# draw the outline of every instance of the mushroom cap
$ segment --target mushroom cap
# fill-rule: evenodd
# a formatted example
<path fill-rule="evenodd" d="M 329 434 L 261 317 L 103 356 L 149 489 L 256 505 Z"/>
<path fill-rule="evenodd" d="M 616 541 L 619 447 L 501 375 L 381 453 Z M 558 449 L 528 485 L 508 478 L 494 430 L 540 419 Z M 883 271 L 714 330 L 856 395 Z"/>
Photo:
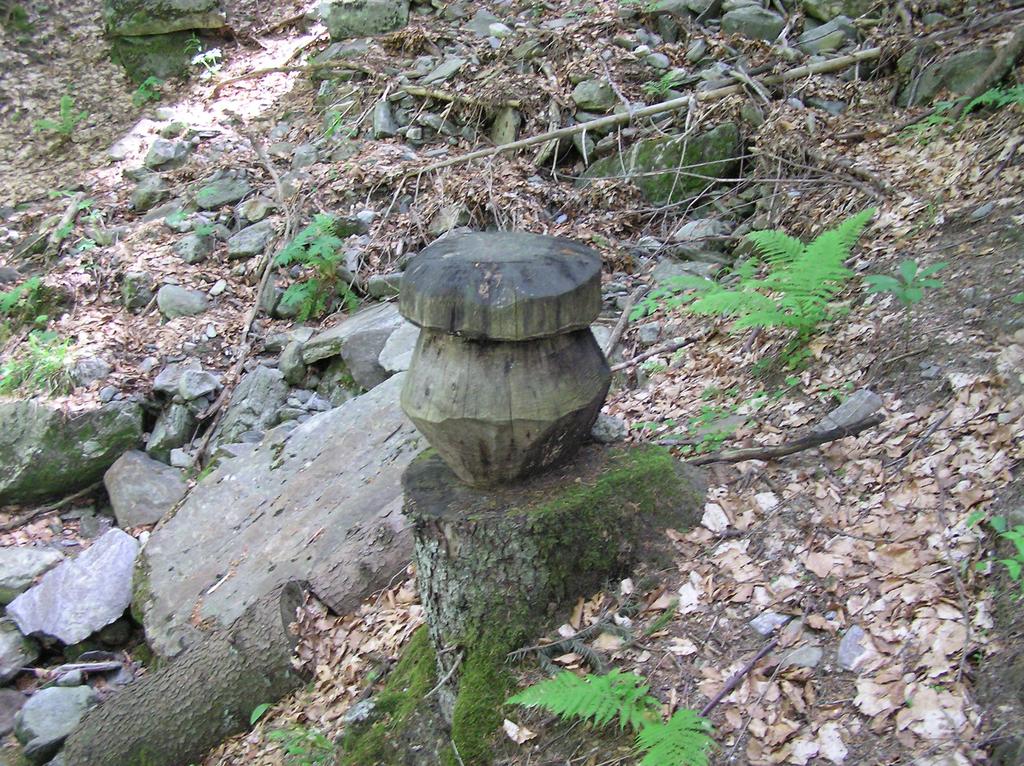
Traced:
<path fill-rule="evenodd" d="M 402 315 L 415 325 L 473 339 L 520 341 L 548 337 L 588 327 L 599 314 L 601 306 L 601 258 L 598 253 L 574 241 L 563 238 L 522 233 L 486 232 L 452 235 L 430 245 L 411 260 L 402 280 L 399 308 Z"/>

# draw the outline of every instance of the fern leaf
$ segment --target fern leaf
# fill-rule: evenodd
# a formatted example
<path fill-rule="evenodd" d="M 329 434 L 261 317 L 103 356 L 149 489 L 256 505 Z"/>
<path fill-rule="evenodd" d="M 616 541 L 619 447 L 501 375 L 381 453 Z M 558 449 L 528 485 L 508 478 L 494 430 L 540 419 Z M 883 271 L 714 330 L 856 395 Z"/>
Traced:
<path fill-rule="evenodd" d="M 657 723 L 646 726 L 638 734 L 636 740 L 637 748 L 646 752 L 639 766 L 708 766 L 708 752 L 713 744 L 710 724 L 691 710 L 679 709 L 667 723 Z"/>
<path fill-rule="evenodd" d="M 763 230 L 751 232 L 747 235 L 747 239 L 754 243 L 763 256 L 765 261 L 774 267 L 792 263 L 804 252 L 805 245 L 798 239 L 777 230 Z"/>
<path fill-rule="evenodd" d="M 637 731 L 646 724 L 657 704 L 642 679 L 634 674 L 614 670 L 607 674 L 599 676 L 591 675 L 581 678 L 570 671 L 564 671 L 555 677 L 536 684 L 511 697 L 507 702 L 530 707 L 541 707 L 563 718 L 578 718 L 592 721 L 600 727 L 618 717 L 620 729 L 629 726 Z"/>

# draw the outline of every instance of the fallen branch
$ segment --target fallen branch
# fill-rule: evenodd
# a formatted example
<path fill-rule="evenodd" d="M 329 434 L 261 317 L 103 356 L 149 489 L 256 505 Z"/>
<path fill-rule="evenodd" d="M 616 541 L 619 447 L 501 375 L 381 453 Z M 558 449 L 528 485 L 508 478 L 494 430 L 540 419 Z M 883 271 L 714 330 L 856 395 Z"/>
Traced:
<path fill-rule="evenodd" d="M 855 435 L 882 422 L 885 417 L 881 414 L 875 414 L 846 426 L 808 435 L 795 441 L 775 446 L 742 448 L 712 453 L 686 461 L 691 465 L 700 466 L 718 462 L 734 463 L 749 460 L 767 460 L 786 456 L 842 438 Z M 659 443 L 664 444 L 671 444 L 670 439 Z"/>
<path fill-rule="evenodd" d="M 649 288 L 645 285 L 638 288 L 628 296 L 621 314 L 608 339 L 603 350 L 606 357 L 610 357 L 630 321 L 629 316 L 635 303 Z"/>
<path fill-rule="evenodd" d="M 63 215 L 47 238 L 47 243 L 45 253 L 48 256 L 56 255 L 60 248 L 61 244 L 70 232 L 75 219 L 81 208 L 81 204 L 85 197 L 85 192 L 80 191 L 71 197 Z"/>
<path fill-rule="evenodd" d="M 404 85 L 399 89 L 406 93 L 415 96 L 465 104 L 485 108 L 500 108 L 505 107 L 520 108 L 522 103 L 518 100 L 510 100 L 493 102 L 447 91 L 412 85 Z"/>
<path fill-rule="evenodd" d="M 330 61 L 303 65 L 290 65 L 262 68 L 217 83 L 211 93 L 211 97 L 216 97 L 223 88 L 239 82 L 259 78 L 268 74 L 298 72 L 311 72 L 332 69 L 344 69 L 362 72 L 371 76 L 378 76 L 377 72 L 363 65 L 346 61 Z"/>
<path fill-rule="evenodd" d="M 103 485 L 103 481 L 98 481 L 54 503 L 41 507 L 10 521 L 0 524 L 0 533 L 9 532 L 39 518 L 57 511 L 74 501 L 93 492 Z"/>
<path fill-rule="evenodd" d="M 775 638 L 767 644 L 742 668 L 738 671 L 729 679 L 725 685 L 702 709 L 699 714 L 701 717 L 705 717 L 730 693 L 736 688 L 742 680 L 754 667 L 757 663 L 778 645 L 779 639 Z"/>
<path fill-rule="evenodd" d="M 697 336 L 695 337 L 677 339 L 665 345 L 650 350 L 628 360 L 616 364 L 611 367 L 611 372 L 614 373 L 626 369 L 654 356 L 672 352 L 702 340 L 705 340 L 707 336 Z"/>
<path fill-rule="evenodd" d="M 625 113 L 611 115 L 571 126 L 561 128 L 503 145 L 475 151 L 421 168 L 409 171 L 406 175 L 416 175 L 475 160 L 575 135 L 579 133 L 613 127 L 660 114 L 690 107 L 692 103 L 714 101 L 743 91 L 745 84 L 737 84 L 674 99 Z M 877 59 L 881 54 L 882 48 L 875 47 L 844 56 L 795 68 L 774 76 L 764 78 L 760 84 L 778 84 L 816 74 L 837 71 L 864 61 Z"/>

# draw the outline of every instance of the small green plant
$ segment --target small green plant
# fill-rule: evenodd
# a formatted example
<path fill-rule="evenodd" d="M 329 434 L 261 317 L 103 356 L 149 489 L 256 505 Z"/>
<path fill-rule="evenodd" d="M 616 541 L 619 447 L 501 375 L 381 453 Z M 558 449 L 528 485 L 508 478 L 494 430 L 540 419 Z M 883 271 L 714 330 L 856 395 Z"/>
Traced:
<path fill-rule="evenodd" d="M 53 295 L 43 284 L 39 277 L 32 277 L 21 284 L 6 291 L 0 291 L 0 343 L 5 343 L 14 332 L 24 324 L 30 322 L 43 329 L 48 321 L 47 308 L 53 301 Z"/>
<path fill-rule="evenodd" d="M 1014 304 L 1024 304 L 1024 292 L 1020 292 L 1015 294 L 1010 298 L 1010 302 Z"/>
<path fill-rule="evenodd" d="M 288 761 L 295 766 L 321 766 L 334 762 L 336 744 L 315 729 L 296 725 L 289 728 L 272 731 L 267 735 L 269 739 L 279 742 L 289 757 Z"/>
<path fill-rule="evenodd" d="M 922 269 L 921 270 L 916 260 L 907 259 L 900 263 L 898 269 L 898 278 L 886 275 L 868 275 L 864 280 L 869 286 L 868 293 L 890 293 L 907 309 L 923 300 L 925 289 L 943 287 L 942 281 L 930 278 L 947 265 L 944 261 Z"/>
<path fill-rule="evenodd" d="M 255 708 L 254 708 L 250 716 L 249 724 L 253 725 L 265 715 L 268 710 L 272 707 L 272 703 L 262 703 Z"/>
<path fill-rule="evenodd" d="M 678 276 L 640 303 L 632 314 L 634 319 L 651 312 L 652 306 L 672 308 L 683 307 L 692 314 L 733 316 L 733 331 L 754 328 L 784 328 L 795 332 L 782 355 L 789 367 L 795 367 L 804 356 L 807 343 L 829 317 L 829 303 L 842 289 L 853 273 L 843 265 L 852 247 L 875 212 L 875 208 L 869 208 L 848 218 L 838 226 L 823 233 L 807 244 L 778 230 L 755 231 L 746 236 L 760 254 L 740 262 L 733 273 L 734 286 L 728 288 L 716 281 L 701 277 Z"/>
<path fill-rule="evenodd" d="M 0 367 L 0 394 L 10 394 L 16 391 L 41 391 L 56 395 L 67 393 L 73 388 L 74 384 L 71 372 L 71 339 L 61 339 L 53 332 L 36 330 L 31 332 L 12 358 Z"/>
<path fill-rule="evenodd" d="M 202 51 L 202 42 L 194 32 L 186 42 L 184 48 L 184 52 L 188 55 L 193 56 Z"/>
<path fill-rule="evenodd" d="M 23 5 L 16 3 L 12 3 L 7 6 L 6 13 L 2 20 L 3 26 L 14 32 L 31 32 L 33 27 L 26 9 Z"/>
<path fill-rule="evenodd" d="M 36 121 L 34 129 L 38 132 L 55 132 L 66 138 L 70 137 L 78 124 L 87 118 L 88 114 L 75 108 L 74 98 L 70 94 L 66 94 L 61 97 L 59 104 L 59 120 L 41 119 Z"/>
<path fill-rule="evenodd" d="M 678 70 L 670 70 L 661 76 L 659 80 L 646 82 L 642 87 L 645 94 L 652 98 L 662 99 L 669 94 L 669 92 L 679 87 L 686 78 L 686 74 Z"/>
<path fill-rule="evenodd" d="M 158 102 L 162 97 L 161 85 L 165 84 L 163 80 L 154 76 L 149 76 L 138 87 L 132 96 L 132 105 L 139 109 L 149 102 Z"/>
<path fill-rule="evenodd" d="M 617 721 L 619 730 L 629 728 L 636 732 L 634 745 L 641 757 L 640 766 L 707 766 L 708 752 L 714 744 L 709 723 L 690 709 L 678 709 L 666 723 L 659 718 L 660 702 L 653 697 L 643 679 L 635 674 L 613 670 L 605 675 L 588 675 L 582 678 L 569 671 L 564 671 L 552 678 L 531 686 L 510 698 L 507 702 L 528 707 L 540 707 L 565 719 L 581 719 L 602 727 Z"/>
<path fill-rule="evenodd" d="M 311 270 L 312 275 L 289 286 L 280 300 L 286 306 L 297 308 L 297 315 L 300 321 L 321 316 L 330 308 L 335 296 L 340 297 L 344 306 L 351 312 L 357 307 L 359 301 L 349 286 L 339 279 L 338 268 L 341 263 L 343 242 L 336 232 L 337 221 L 332 215 L 317 214 L 310 225 L 305 228 L 278 254 L 275 263 L 280 266 L 299 264 Z"/>
<path fill-rule="evenodd" d="M 1015 550 L 1012 555 L 1006 558 L 996 559 L 996 562 L 1004 566 L 1010 579 L 1019 586 L 1018 599 L 1024 598 L 1024 525 L 1017 525 L 1010 527 L 1005 517 L 993 517 L 987 520 L 985 512 L 977 512 L 970 515 L 967 521 L 968 526 L 974 526 L 984 521 L 1000 538 L 1013 544 Z M 980 570 L 985 568 L 985 562 L 980 562 L 975 566 Z"/>
<path fill-rule="evenodd" d="M 942 101 L 936 102 L 931 113 L 916 123 L 907 127 L 904 132 L 918 137 L 921 143 L 927 143 L 933 137 L 932 128 L 945 127 L 958 128 L 972 111 L 986 107 L 997 109 L 1013 105 L 1024 105 L 1024 84 L 1018 84 L 1008 88 L 991 88 L 973 99 L 966 104 L 956 119 L 948 114 L 957 103 L 953 101 Z"/>

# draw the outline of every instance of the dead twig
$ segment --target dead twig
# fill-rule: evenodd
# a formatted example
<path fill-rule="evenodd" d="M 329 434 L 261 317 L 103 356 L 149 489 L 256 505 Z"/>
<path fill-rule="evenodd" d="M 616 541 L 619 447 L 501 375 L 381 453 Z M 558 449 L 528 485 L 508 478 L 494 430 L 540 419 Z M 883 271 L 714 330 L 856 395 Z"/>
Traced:
<path fill-rule="evenodd" d="M 887 470 L 895 468 L 898 469 L 906 465 L 913 453 L 929 438 L 935 433 L 942 424 L 952 414 L 952 408 L 949 408 L 940 415 L 922 434 L 911 446 L 910 448 L 899 457 L 891 460 L 882 466 Z"/>
<path fill-rule="evenodd" d="M 609 357 L 621 338 L 630 320 L 629 316 L 635 304 L 649 288 L 645 285 L 638 288 L 628 296 L 621 314 L 608 339 L 603 350 L 606 357 Z"/>
<path fill-rule="evenodd" d="M 878 425 L 885 419 L 883 414 L 875 414 L 846 426 L 808 435 L 795 441 L 774 446 L 741 448 L 713 453 L 695 458 L 687 462 L 691 465 L 700 466 L 718 462 L 741 462 L 747 460 L 767 460 L 786 456 L 842 438 L 855 435 L 867 429 Z M 671 439 L 657 443 L 672 445 Z"/>
<path fill-rule="evenodd" d="M 689 96 L 685 96 L 625 113 L 609 116 L 550 131 L 507 144 L 475 151 L 418 169 L 409 171 L 408 175 L 416 175 L 539 144 L 546 143 L 587 131 L 593 131 L 629 123 L 635 119 L 641 119 L 668 112 L 690 107 L 691 103 L 719 100 L 729 95 L 741 92 L 746 85 L 737 84 Z M 761 84 L 778 84 L 816 74 L 837 71 L 858 63 L 879 58 L 882 50 L 879 46 L 825 61 L 794 68 L 775 76 L 764 78 Z"/>
<path fill-rule="evenodd" d="M 21 527 L 25 524 L 57 511 L 78 499 L 93 492 L 103 485 L 103 481 L 97 481 L 83 489 L 65 497 L 57 502 L 41 507 L 10 521 L 0 524 L 0 533 L 5 533 Z"/>
<path fill-rule="evenodd" d="M 742 668 L 731 677 L 729 679 L 725 685 L 702 709 L 699 714 L 701 717 L 705 717 L 730 693 L 735 689 L 747 674 L 751 672 L 755 665 L 778 645 L 780 639 L 774 638 L 767 644 Z"/>
<path fill-rule="evenodd" d="M 654 356 L 672 352 L 702 340 L 706 340 L 708 335 L 677 339 L 665 345 L 650 350 L 630 359 L 614 365 L 610 368 L 612 373 L 626 369 Z"/>

